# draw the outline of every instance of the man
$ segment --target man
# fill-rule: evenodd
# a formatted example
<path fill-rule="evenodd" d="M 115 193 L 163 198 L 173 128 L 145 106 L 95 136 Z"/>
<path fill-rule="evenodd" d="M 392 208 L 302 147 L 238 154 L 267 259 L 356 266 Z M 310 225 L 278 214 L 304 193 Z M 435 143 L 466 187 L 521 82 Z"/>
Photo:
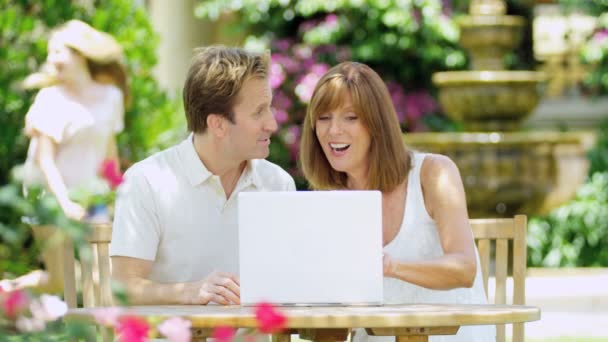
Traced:
<path fill-rule="evenodd" d="M 215 46 L 196 50 L 183 91 L 184 104 L 190 136 L 178 145 L 156 154 L 132 166 L 127 172 L 117 200 L 110 253 L 112 257 L 113 277 L 125 285 L 132 304 L 239 304 L 237 204 L 237 194 L 242 191 L 278 191 L 295 190 L 294 180 L 281 168 L 265 160 L 269 153 L 270 136 L 277 130 L 277 123 L 270 108 L 272 99 L 269 83 L 269 55 L 249 53 L 241 49 Z"/>

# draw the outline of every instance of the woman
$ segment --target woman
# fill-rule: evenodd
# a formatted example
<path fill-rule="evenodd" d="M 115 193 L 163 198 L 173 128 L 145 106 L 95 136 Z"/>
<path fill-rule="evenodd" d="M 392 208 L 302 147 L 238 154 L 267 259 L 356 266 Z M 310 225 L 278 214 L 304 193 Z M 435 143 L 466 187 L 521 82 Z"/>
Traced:
<path fill-rule="evenodd" d="M 386 304 L 405 303 L 486 303 L 477 254 L 468 218 L 464 189 L 457 167 L 449 158 L 440 155 L 419 153 L 408 150 L 403 144 L 398 119 L 386 86 L 378 75 L 366 65 L 353 62 L 344 62 L 330 69 L 317 84 L 307 111 L 302 134 L 300 159 L 302 171 L 313 188 L 321 190 L 345 189 L 356 190 L 378 190 L 382 192 L 384 263 L 384 300 Z M 457 336 L 431 337 L 431 341 L 484 341 L 495 340 L 495 328 L 491 326 L 461 327 Z M 362 340 L 368 338 L 364 331 L 356 331 L 354 340 Z"/>
<path fill-rule="evenodd" d="M 105 159 L 114 160 L 114 165 L 118 165 L 116 134 L 123 130 L 124 108 L 128 98 L 127 86 L 122 49 L 113 37 L 77 20 L 71 20 L 53 31 L 49 40 L 47 60 L 41 71 L 28 77 L 23 83 L 26 88 L 41 88 L 25 118 L 25 132 L 31 139 L 25 166 L 24 185 L 41 184 L 53 195 L 67 217 L 77 220 L 86 219 L 89 208 L 84 208 L 70 198 L 70 192 L 91 185 L 99 179 L 100 168 Z M 43 259 L 49 273 L 49 291 L 59 291 L 62 286 L 62 266 L 59 249 L 55 246 L 47 246 L 43 252 Z M 57 231 L 52 226 L 34 226 L 34 237 L 39 241 L 48 241 L 50 236 Z"/>
<path fill-rule="evenodd" d="M 112 37 L 94 29 L 82 21 L 72 20 L 52 32 L 49 42 L 47 60 L 42 73 L 33 74 L 25 80 L 25 86 L 30 88 L 48 85 L 40 90 L 26 117 L 25 132 L 31 139 L 26 162 L 26 183 L 41 182 L 54 195 L 66 216 L 78 220 L 85 218 L 86 209 L 69 198 L 69 191 L 86 186 L 97 179 L 100 167 L 105 159 L 118 160 L 115 134 L 123 130 L 124 105 L 127 98 L 126 74 L 122 62 L 122 49 Z"/>

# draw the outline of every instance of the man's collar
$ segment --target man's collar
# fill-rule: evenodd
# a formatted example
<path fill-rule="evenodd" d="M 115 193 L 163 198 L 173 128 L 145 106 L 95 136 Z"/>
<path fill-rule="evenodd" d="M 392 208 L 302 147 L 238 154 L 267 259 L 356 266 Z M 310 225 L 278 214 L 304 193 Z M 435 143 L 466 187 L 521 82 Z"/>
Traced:
<path fill-rule="evenodd" d="M 184 171 L 188 179 L 192 186 L 196 186 L 206 181 L 213 176 L 213 172 L 209 171 L 199 157 L 194 147 L 193 134 L 191 133 L 188 137 L 178 145 L 179 154 L 184 164 Z M 261 184 L 261 180 L 257 171 L 260 160 L 249 160 L 243 172 L 243 181 L 246 183 L 252 184 L 259 188 Z"/>
<path fill-rule="evenodd" d="M 181 143 L 178 146 L 179 153 L 183 163 L 185 173 L 192 186 L 199 185 L 208 179 L 213 175 L 204 164 L 199 157 L 194 147 L 193 138 L 193 134 L 189 134 L 189 136 Z"/>
<path fill-rule="evenodd" d="M 261 188 L 261 180 L 257 171 L 259 166 L 260 161 L 255 159 L 247 161 L 247 164 L 243 172 L 243 182 L 245 185 L 252 184 L 258 188 Z"/>

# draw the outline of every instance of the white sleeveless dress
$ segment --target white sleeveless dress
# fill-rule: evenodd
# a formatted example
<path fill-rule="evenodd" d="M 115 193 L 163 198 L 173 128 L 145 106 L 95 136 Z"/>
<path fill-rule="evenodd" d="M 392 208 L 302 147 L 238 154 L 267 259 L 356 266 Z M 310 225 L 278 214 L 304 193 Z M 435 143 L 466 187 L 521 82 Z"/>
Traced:
<path fill-rule="evenodd" d="M 395 259 L 405 261 L 427 260 L 444 255 L 440 242 L 438 231 L 435 223 L 426 210 L 420 180 L 420 171 L 425 155 L 421 153 L 413 153 L 413 166 L 409 173 L 405 211 L 402 225 L 397 235 L 383 250 Z M 392 304 L 422 303 L 463 304 L 483 304 L 487 303 L 482 281 L 481 269 L 479 265 L 479 258 L 477 255 L 477 272 L 473 287 L 448 290 L 432 290 L 393 278 L 384 278 L 384 304 Z M 481 342 L 496 341 L 496 331 L 494 325 L 484 325 L 482 326 L 462 326 L 456 335 L 436 336 L 431 336 L 428 341 L 435 342 Z M 383 342 L 394 341 L 394 337 L 368 336 L 363 329 L 357 329 L 353 337 L 353 341 L 364 341 Z"/>

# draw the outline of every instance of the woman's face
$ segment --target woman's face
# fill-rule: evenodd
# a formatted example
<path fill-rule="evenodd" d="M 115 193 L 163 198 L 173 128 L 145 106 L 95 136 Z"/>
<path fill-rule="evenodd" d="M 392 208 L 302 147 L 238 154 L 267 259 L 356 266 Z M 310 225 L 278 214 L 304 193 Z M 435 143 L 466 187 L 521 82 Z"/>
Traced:
<path fill-rule="evenodd" d="M 366 174 L 369 166 L 369 152 L 371 141 L 370 134 L 359 117 L 353 110 L 350 95 L 347 95 L 343 104 L 338 108 L 327 113 L 323 113 L 319 115 L 315 123 L 315 132 L 319 142 L 321 145 L 326 157 L 334 170 L 352 175 Z"/>
<path fill-rule="evenodd" d="M 50 66 L 55 77 L 60 81 L 70 79 L 77 73 L 82 72 L 84 66 L 86 69 L 86 61 L 84 57 L 73 50 L 60 41 L 55 39 L 50 39 L 48 46 L 47 62 Z"/>

